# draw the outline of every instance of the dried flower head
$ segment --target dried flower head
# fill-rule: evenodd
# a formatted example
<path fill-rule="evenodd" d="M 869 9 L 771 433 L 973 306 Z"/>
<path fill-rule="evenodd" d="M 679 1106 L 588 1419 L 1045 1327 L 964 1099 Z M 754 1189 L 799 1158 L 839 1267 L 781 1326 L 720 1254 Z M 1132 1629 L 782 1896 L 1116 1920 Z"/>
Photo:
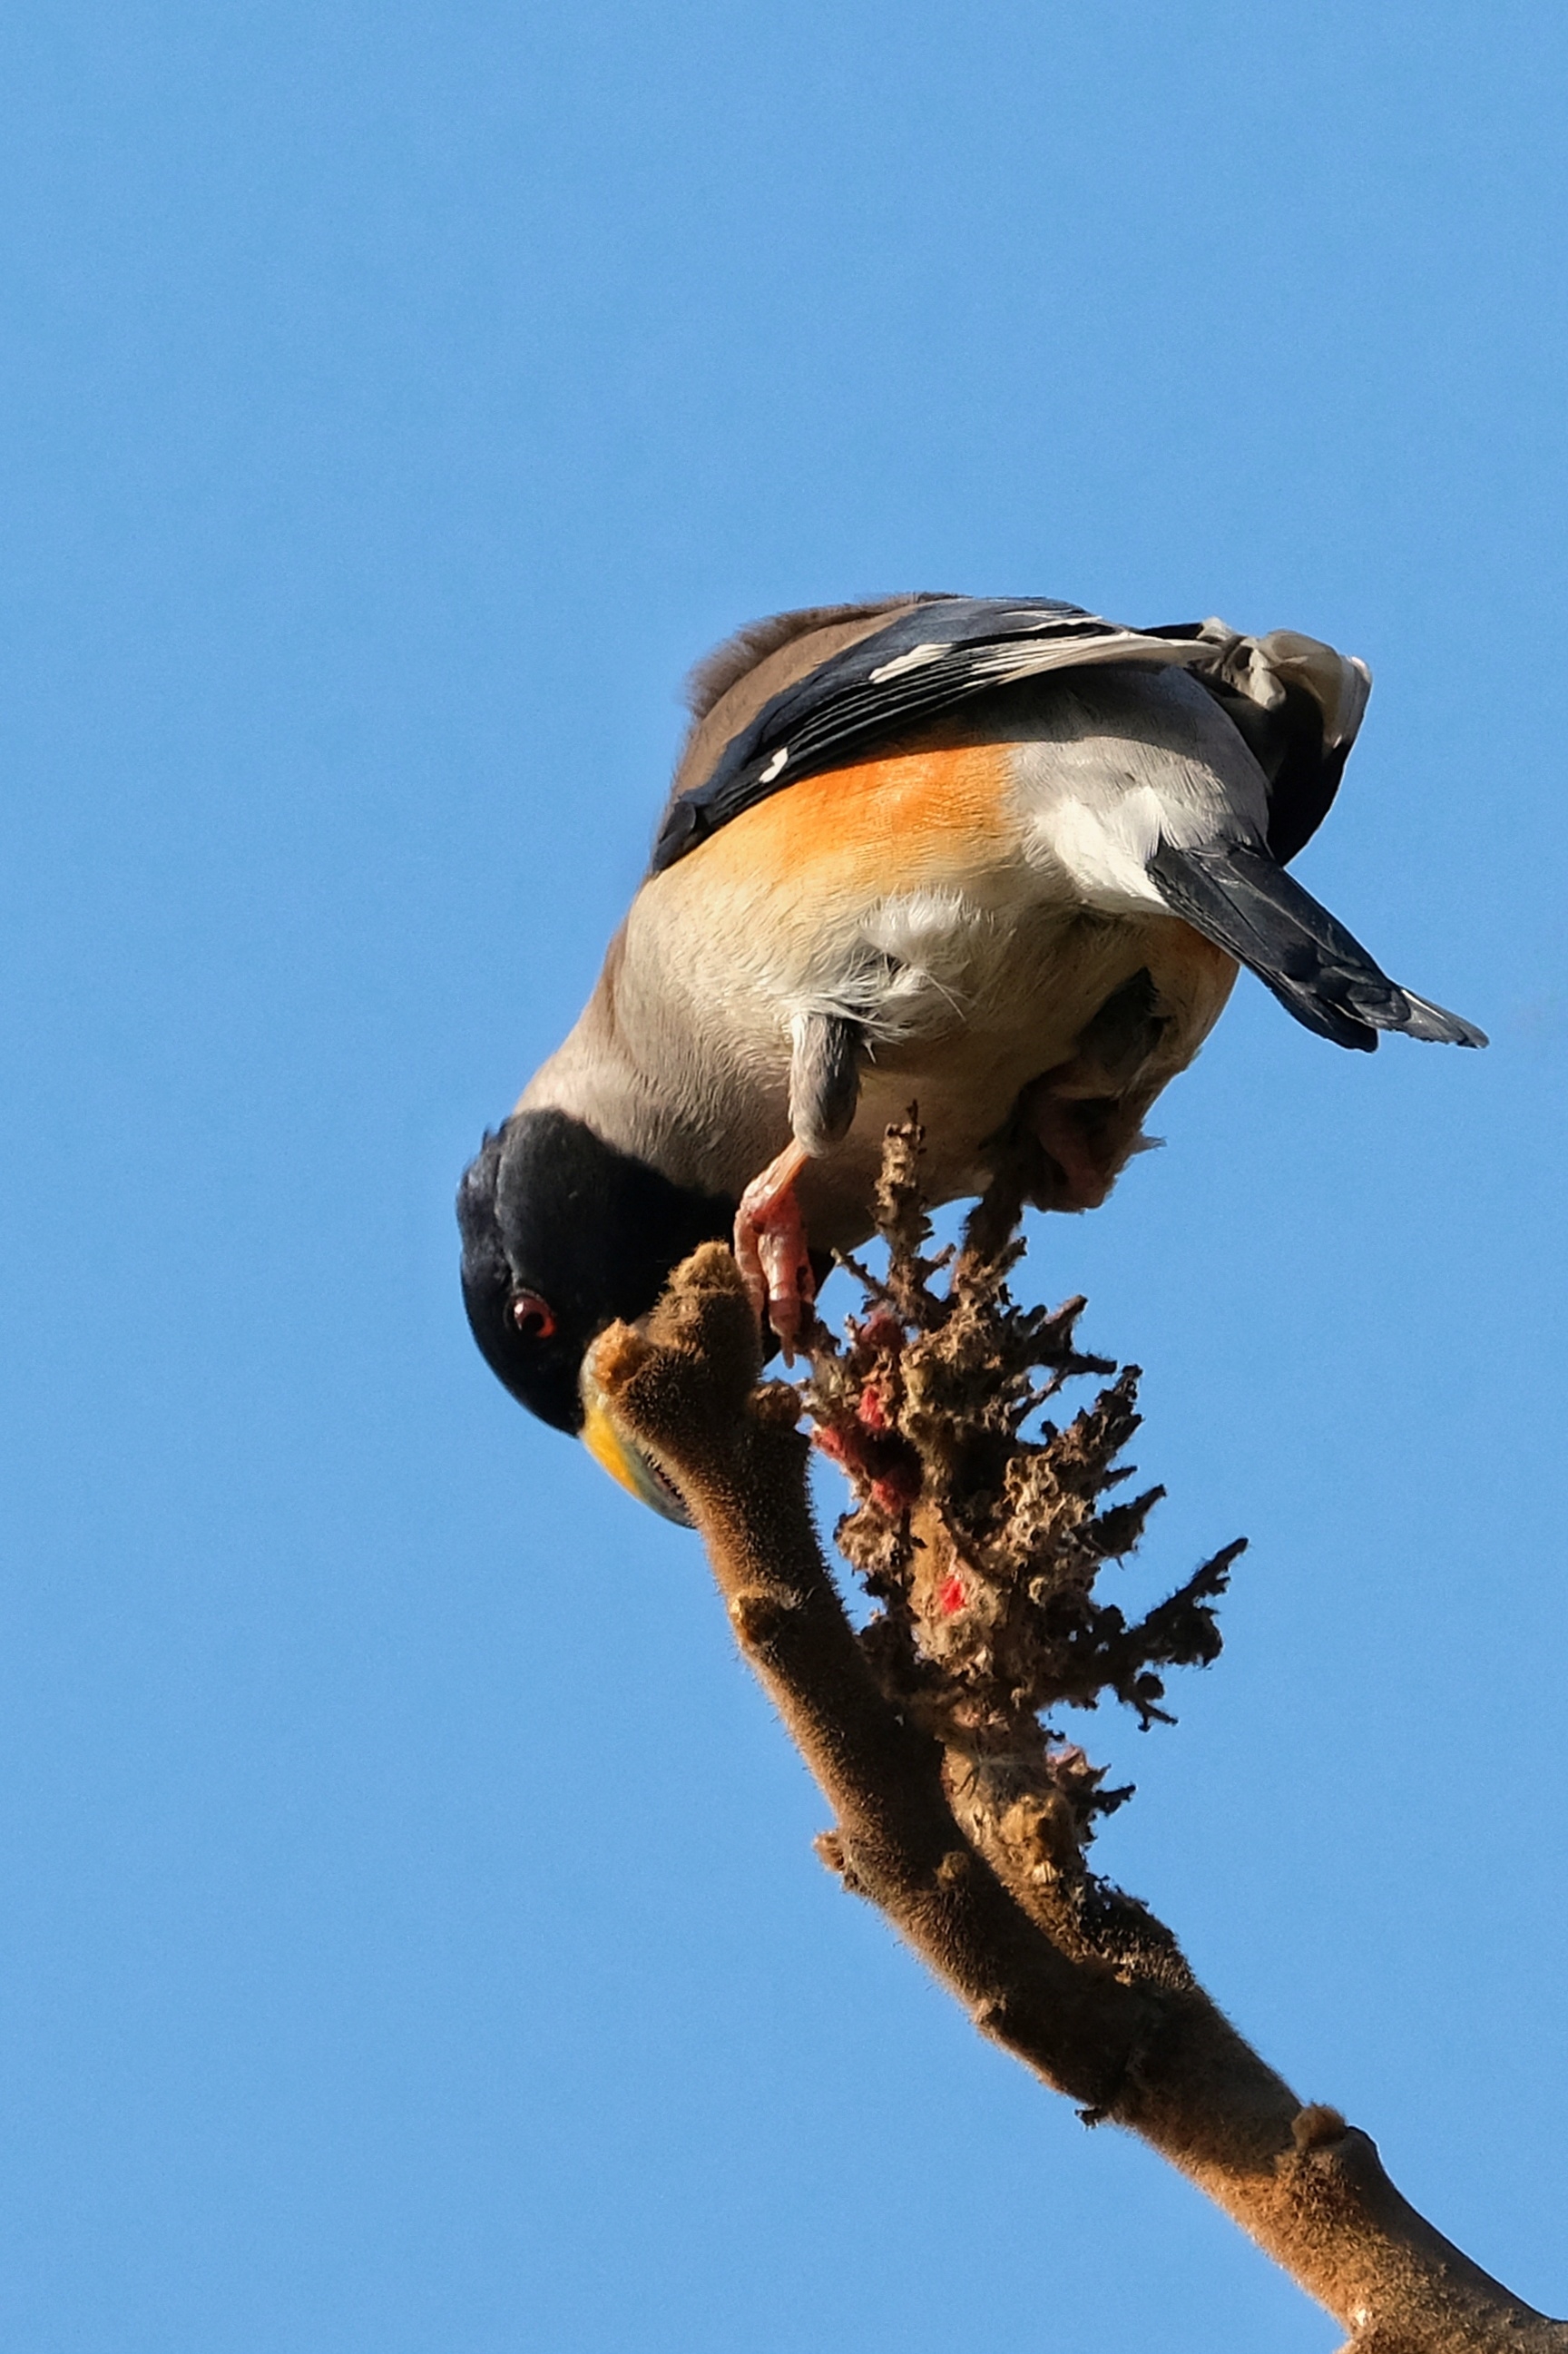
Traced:
<path fill-rule="evenodd" d="M 1128 1903 L 1086 1875 L 1082 1857 L 1097 1819 L 1129 1797 L 1049 1722 L 1064 1703 L 1093 1708 L 1107 1694 L 1134 1709 L 1141 1724 L 1171 1720 L 1163 1701 L 1170 1668 L 1211 1663 L 1222 1648 L 1214 1606 L 1245 1540 L 1226 1546 L 1147 1617 L 1134 1622 L 1097 1591 L 1104 1571 L 1135 1548 L 1160 1488 L 1118 1498 L 1132 1469 L 1118 1459 L 1137 1427 L 1137 1370 L 1079 1352 L 1074 1341 L 1081 1299 L 1053 1310 L 1016 1304 L 1007 1284 L 1025 1248 L 1017 1233 L 1021 1191 L 1004 1170 L 969 1218 L 960 1247 L 935 1253 L 919 1184 L 922 1133 L 913 1114 L 887 1132 L 877 1214 L 889 1261 L 882 1276 L 848 1260 L 867 1296 L 841 1344 L 816 1327 L 805 1403 L 818 1447 L 841 1466 L 857 1500 L 836 1531 L 839 1545 L 880 1607 L 861 1638 L 885 1690 L 944 1743 L 951 1787 L 989 1849 L 1001 1842 L 1037 1887 L 1073 1888 L 1075 1910 Z M 1072 1420 L 1026 1428 L 1071 1381 L 1094 1374 L 1106 1385 Z"/>

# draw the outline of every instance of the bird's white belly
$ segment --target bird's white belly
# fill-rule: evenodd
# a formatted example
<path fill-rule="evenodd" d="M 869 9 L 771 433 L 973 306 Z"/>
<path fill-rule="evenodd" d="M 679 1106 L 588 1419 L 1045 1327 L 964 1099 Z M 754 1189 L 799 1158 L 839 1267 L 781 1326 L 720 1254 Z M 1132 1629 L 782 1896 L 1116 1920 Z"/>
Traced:
<path fill-rule="evenodd" d="M 1171 917 L 1107 917 L 1042 895 L 1040 877 L 1019 860 L 974 887 L 886 896 L 825 938 L 821 928 L 806 943 L 787 925 L 716 928 L 699 950 L 690 940 L 677 978 L 658 987 L 663 1105 L 680 1108 L 679 1125 L 691 1141 L 683 1152 L 673 1136 L 664 1151 L 738 1192 L 788 1141 L 791 1017 L 802 1012 L 831 1013 L 859 1023 L 868 1046 L 858 1111 L 848 1138 L 802 1180 L 801 1201 L 825 1238 L 842 1242 L 865 1232 L 885 1127 L 916 1105 L 927 1132 L 928 1179 L 938 1199 L 974 1191 L 984 1181 L 984 1144 L 1007 1122 L 1024 1087 L 1072 1057 L 1083 1029 L 1118 989 L 1146 966 L 1172 1004 L 1184 1007 L 1191 949 L 1212 983 L 1214 955 Z M 1216 995 L 1211 989 L 1181 1060 L 1188 1059 L 1228 988 L 1228 970 Z"/>

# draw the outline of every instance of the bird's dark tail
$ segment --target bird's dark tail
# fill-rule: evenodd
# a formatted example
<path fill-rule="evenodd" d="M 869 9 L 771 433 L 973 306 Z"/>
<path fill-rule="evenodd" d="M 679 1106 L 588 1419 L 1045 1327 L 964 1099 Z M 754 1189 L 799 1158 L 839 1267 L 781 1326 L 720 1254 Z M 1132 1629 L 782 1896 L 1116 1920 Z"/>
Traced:
<path fill-rule="evenodd" d="M 1149 873 L 1171 910 L 1252 970 L 1303 1025 L 1345 1047 L 1372 1051 L 1380 1031 L 1396 1031 L 1428 1041 L 1478 1047 L 1487 1044 L 1485 1034 L 1472 1024 L 1393 982 L 1358 941 L 1263 849 L 1245 844 L 1222 843 L 1183 850 L 1162 844 L 1149 863 Z"/>

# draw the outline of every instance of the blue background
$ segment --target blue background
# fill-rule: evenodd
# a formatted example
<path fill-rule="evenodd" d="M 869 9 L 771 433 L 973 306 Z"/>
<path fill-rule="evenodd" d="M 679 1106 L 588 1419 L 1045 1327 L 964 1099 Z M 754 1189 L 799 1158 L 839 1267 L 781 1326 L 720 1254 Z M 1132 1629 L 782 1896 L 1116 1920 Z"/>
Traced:
<path fill-rule="evenodd" d="M 1216 1996 L 1300 2089 L 1365 2123 L 1406 2192 L 1524 2296 L 1562 2310 L 1565 1755 L 1561 1694 L 1563 1115 L 1564 18 L 1544 5 L 968 9 L 908 0 L 750 6 L 20 0 L 0 29 L 3 505 L 4 1582 L 0 1620 L 0 2341 L 40 2354 L 934 2354 L 965 2339 L 1099 2349 L 1329 2349 L 1334 2327 L 1157 2159 L 1074 2115 L 989 2047 L 809 1852 L 825 1810 L 734 1654 L 699 1553 L 510 1405 L 472 1352 L 457 1300 L 450 1195 L 463 1161 L 575 1013 L 639 871 L 678 736 L 681 673 L 737 620 L 783 606 L 916 586 L 1065 595 L 1124 619 L 1303 627 L 1370 659 L 1379 684 L 1342 802 L 1299 871 L 1400 976 L 1489 1027 L 1490 1053 L 1336 1054 L 1248 982 L 1108 1207 L 1038 1231 L 1033 1283 L 1090 1292 L 1089 1339 L 1149 1368 L 1139 1467 L 1171 1488 L 1128 1590 L 1150 1596 L 1238 1530 L 1250 1533 L 1217 1670 L 1181 1681 L 1175 1733 L 1095 1720 L 1091 1745 L 1141 1785 L 1101 1860 L 1172 1920 Z"/>

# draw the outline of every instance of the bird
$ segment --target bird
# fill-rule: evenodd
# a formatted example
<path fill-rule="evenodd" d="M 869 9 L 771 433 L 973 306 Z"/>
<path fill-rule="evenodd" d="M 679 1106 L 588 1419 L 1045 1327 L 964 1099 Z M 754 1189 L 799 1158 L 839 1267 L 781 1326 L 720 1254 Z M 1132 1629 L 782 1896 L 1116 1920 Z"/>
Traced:
<path fill-rule="evenodd" d="M 1201 1049 L 1245 964 L 1305 1028 L 1345 1049 L 1372 1050 L 1384 1031 L 1474 1048 L 1487 1042 L 1475 1025 L 1398 983 L 1287 870 L 1332 804 L 1372 688 L 1367 664 L 1294 631 L 1247 635 L 1217 620 L 1134 629 L 1061 600 L 920 593 L 787 612 L 745 626 L 698 665 L 689 684 L 690 724 L 646 873 L 582 1015 L 462 1174 L 458 1199 L 463 1300 L 478 1348 L 507 1390 L 547 1424 L 579 1437 L 624 1487 L 671 1519 L 686 1518 L 673 1483 L 616 1425 L 591 1372 L 592 1342 L 611 1321 L 645 1316 L 679 1262 L 705 1240 L 731 1240 L 755 1308 L 789 1359 L 831 1257 L 869 1235 L 885 1128 L 916 1103 L 926 1139 L 923 1182 L 934 1204 L 982 1192 L 1003 1147 L 1028 1153 L 1033 1204 L 1071 1213 L 1098 1206 L 1136 1150 L 1154 1098 Z"/>

